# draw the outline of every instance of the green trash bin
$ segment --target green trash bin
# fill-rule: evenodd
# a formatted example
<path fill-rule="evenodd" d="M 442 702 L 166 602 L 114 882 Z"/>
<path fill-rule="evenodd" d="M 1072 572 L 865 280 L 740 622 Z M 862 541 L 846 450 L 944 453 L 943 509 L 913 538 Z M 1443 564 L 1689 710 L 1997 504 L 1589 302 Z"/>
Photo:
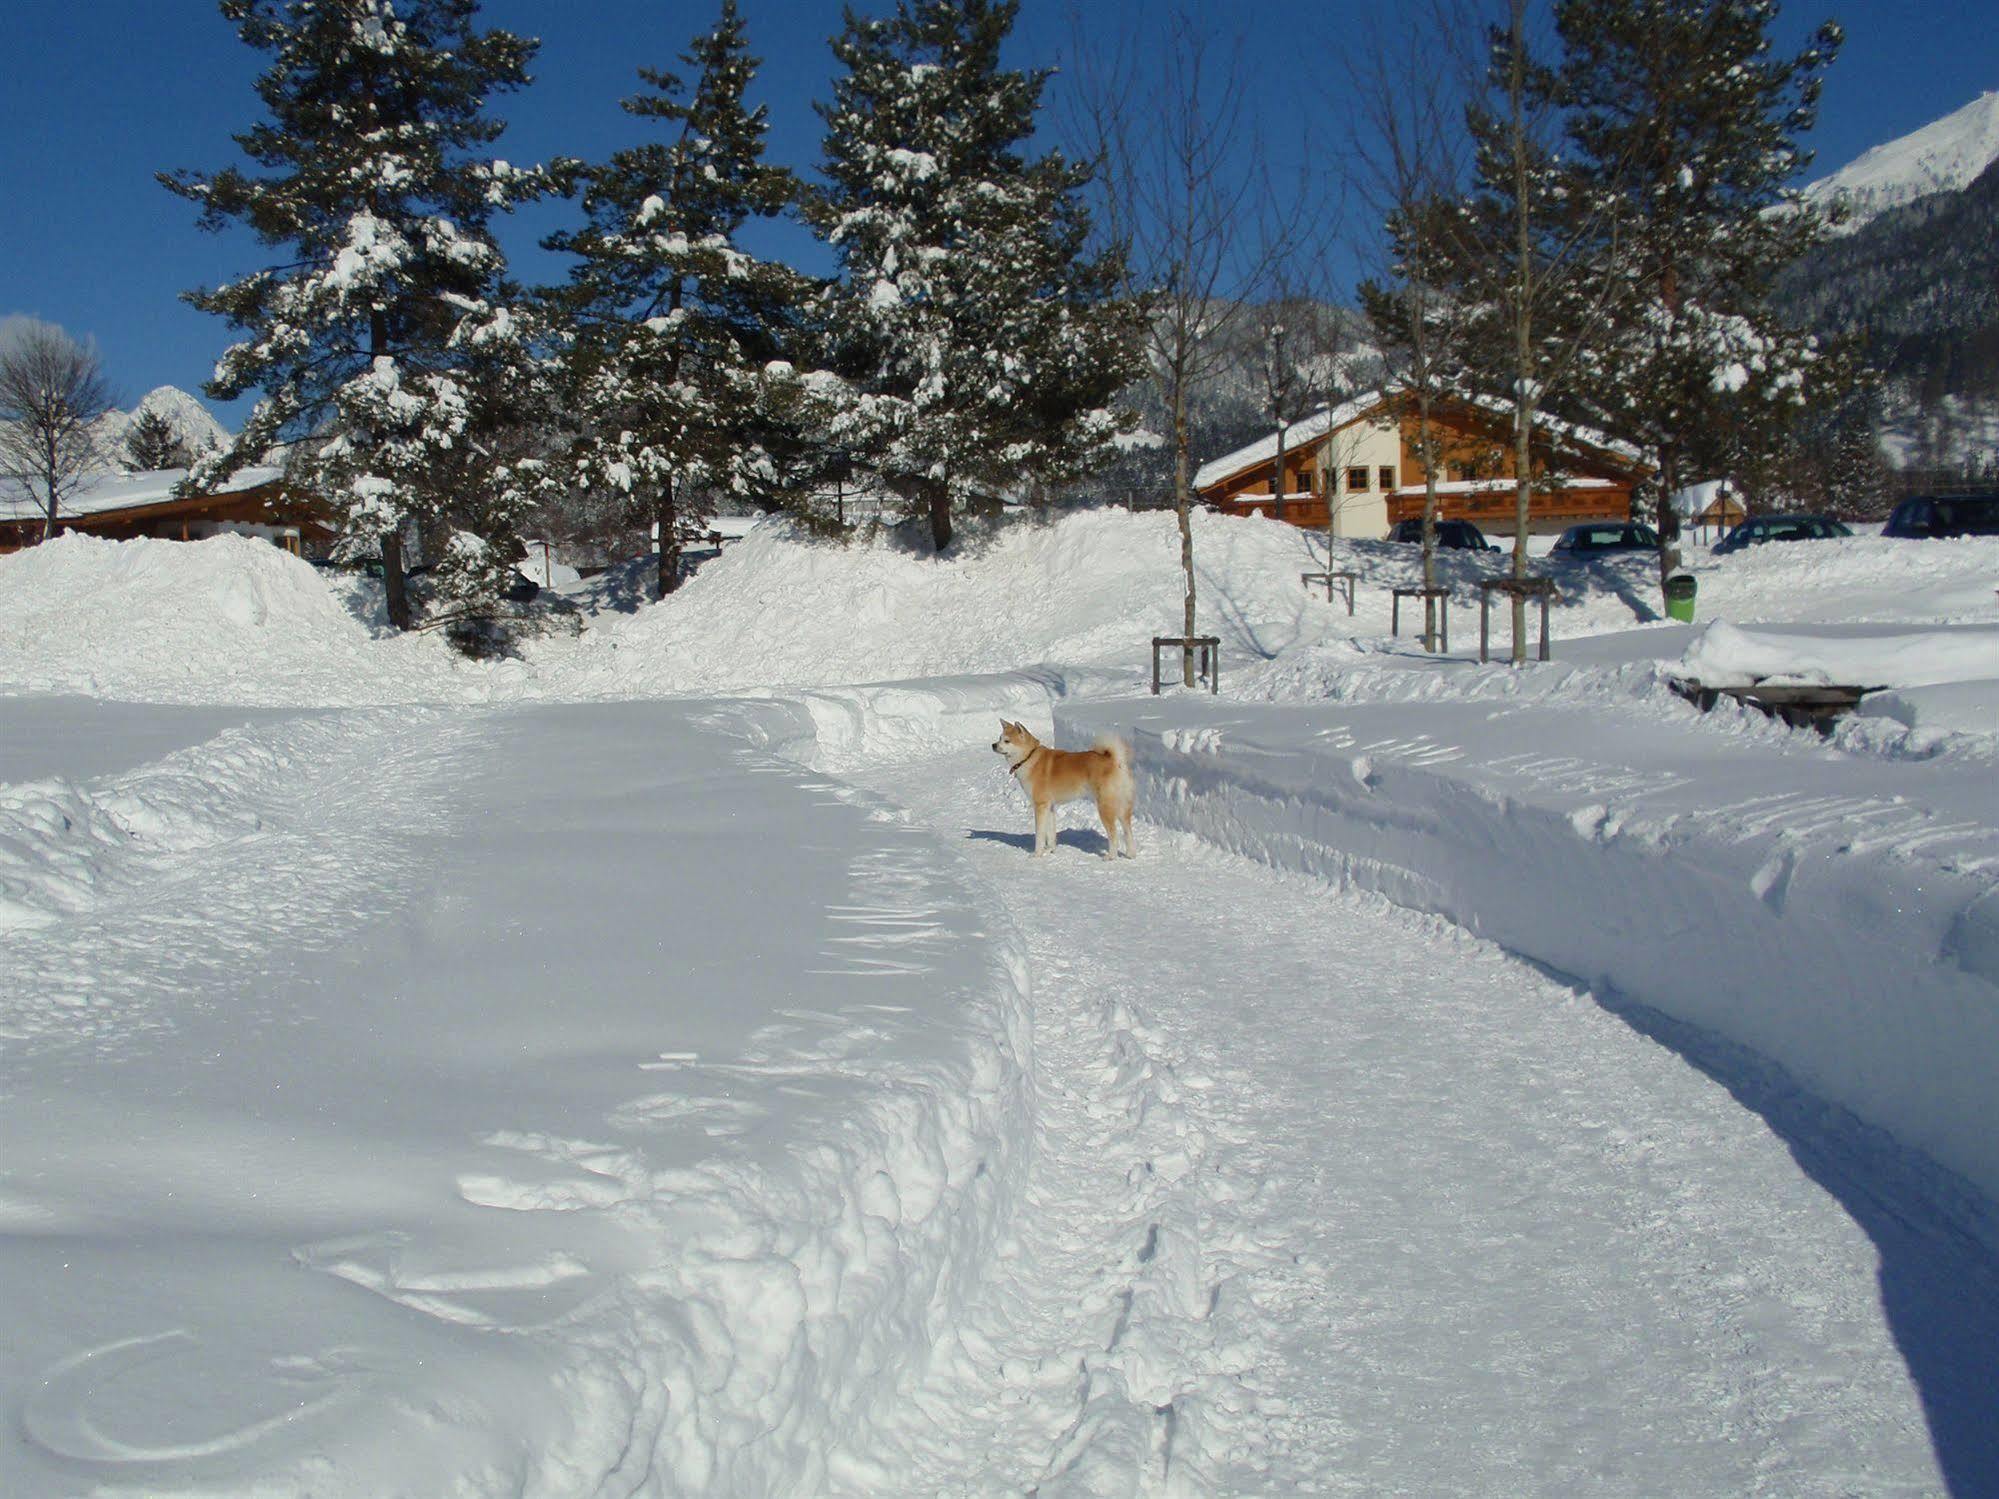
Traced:
<path fill-rule="evenodd" d="M 1674 620 L 1691 623 L 1694 619 L 1697 584 L 1694 576 L 1685 572 L 1668 577 L 1663 585 L 1667 614 Z"/>

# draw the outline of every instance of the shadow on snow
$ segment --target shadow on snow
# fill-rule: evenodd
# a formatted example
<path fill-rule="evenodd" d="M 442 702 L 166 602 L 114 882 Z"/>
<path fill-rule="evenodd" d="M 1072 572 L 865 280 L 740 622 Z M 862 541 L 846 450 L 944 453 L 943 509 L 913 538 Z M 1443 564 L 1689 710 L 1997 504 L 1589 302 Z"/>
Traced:
<path fill-rule="evenodd" d="M 1671 1049 L 1767 1122 L 1808 1176 L 1836 1198 L 1877 1247 L 1882 1308 L 1923 1404 L 1935 1454 L 1949 1493 L 1959 1499 L 1999 1495 L 1999 1208 L 1967 1182 L 1847 1111 L 1810 1094 L 1781 1067 L 1760 1054 L 1615 993 L 1592 989 L 1592 998 L 1641 1034 Z"/>

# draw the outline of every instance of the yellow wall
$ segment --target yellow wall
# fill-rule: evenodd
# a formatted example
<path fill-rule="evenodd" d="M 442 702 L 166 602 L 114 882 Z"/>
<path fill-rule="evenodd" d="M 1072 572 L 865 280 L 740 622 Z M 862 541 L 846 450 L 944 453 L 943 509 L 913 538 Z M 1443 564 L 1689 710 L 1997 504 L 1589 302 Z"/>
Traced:
<path fill-rule="evenodd" d="M 1389 529 L 1387 492 L 1380 483 L 1382 468 L 1394 469 L 1397 483 L 1401 480 L 1402 445 L 1398 425 L 1391 416 L 1379 422 L 1359 422 L 1330 434 L 1317 453 L 1328 486 L 1326 492 L 1338 496 L 1332 512 L 1333 533 L 1339 537 L 1380 540 Z M 1365 489 L 1350 488 L 1348 469 L 1365 468 L 1367 481 Z"/>

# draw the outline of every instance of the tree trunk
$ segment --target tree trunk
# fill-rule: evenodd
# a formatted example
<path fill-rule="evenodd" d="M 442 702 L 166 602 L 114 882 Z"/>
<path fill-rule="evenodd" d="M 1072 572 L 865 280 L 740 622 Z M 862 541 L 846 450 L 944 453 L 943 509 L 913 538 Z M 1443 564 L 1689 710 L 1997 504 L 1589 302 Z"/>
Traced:
<path fill-rule="evenodd" d="M 926 486 L 928 510 L 934 549 L 939 554 L 948 547 L 952 536 L 952 519 L 948 485 L 929 481 Z"/>
<path fill-rule="evenodd" d="M 1431 416 L 1432 399 L 1428 386 L 1423 384 L 1418 391 L 1418 451 L 1422 455 L 1425 472 L 1425 497 L 1422 524 L 1422 586 L 1426 589 L 1436 588 L 1436 525 L 1439 500 L 1436 470 L 1436 455 Z M 1427 596 L 1424 600 L 1424 624 L 1423 647 L 1426 652 L 1436 648 L 1435 600 Z"/>
<path fill-rule="evenodd" d="M 1532 402 L 1524 393 L 1527 387 L 1523 371 L 1522 392 L 1516 409 L 1515 462 L 1517 475 L 1514 553 L 1510 574 L 1515 581 L 1524 580 L 1527 574 L 1529 522 L 1533 489 L 1531 464 Z M 1510 618 L 1512 634 L 1511 660 L 1515 666 L 1523 665 L 1527 658 L 1526 599 L 1524 593 L 1515 592 L 1510 599 Z M 1520 342 L 1524 350 L 1526 340 L 1523 325 Z"/>
<path fill-rule="evenodd" d="M 1184 388 L 1176 384 L 1173 396 L 1173 423 L 1175 447 L 1175 506 L 1180 538 L 1184 585 L 1183 636 L 1190 639 L 1195 635 L 1196 606 L 1196 588 L 1191 527 L 1192 494 L 1191 489 L 1190 441 Z M 1183 685 L 1190 688 L 1196 683 L 1193 648 L 1183 646 Z"/>
<path fill-rule="evenodd" d="M 1327 550 L 1327 567 L 1330 573 L 1333 567 L 1334 544 L 1337 537 L 1336 510 L 1338 491 L 1337 469 L 1332 463 L 1333 440 L 1330 435 L 1321 451 L 1318 466 L 1321 491 L 1327 507 L 1325 534 Z"/>
<path fill-rule="evenodd" d="M 1517 295 L 1513 311 L 1516 370 L 1516 410 L 1515 433 L 1516 500 L 1514 551 L 1510 576 L 1518 582 L 1526 577 L 1527 545 L 1532 495 L 1531 436 L 1537 394 L 1532 336 L 1534 300 L 1536 293 L 1527 161 L 1527 127 L 1523 112 L 1525 73 L 1525 0 L 1513 0 L 1511 15 L 1509 88 L 1510 142 L 1513 158 Z M 1526 598 L 1517 590 L 1510 599 L 1511 661 L 1517 667 L 1526 661 Z"/>
<path fill-rule="evenodd" d="M 681 580 L 681 549 L 678 533 L 676 497 L 673 482 L 669 479 L 656 502 L 655 519 L 659 529 L 659 543 L 657 577 L 659 597 L 663 598 L 677 589 Z"/>
<path fill-rule="evenodd" d="M 1678 544 L 1680 536 L 1679 517 L 1671 501 L 1680 484 L 1677 453 L 1663 449 L 1659 454 L 1658 474 L 1659 494 L 1658 502 L 1659 576 L 1663 596 L 1665 581 L 1681 569 L 1682 556 Z"/>
<path fill-rule="evenodd" d="M 1281 522 L 1285 516 L 1285 492 L 1286 428 L 1281 416 L 1277 419 L 1276 432 L 1277 449 L 1273 482 L 1273 517 Z"/>
<path fill-rule="evenodd" d="M 1679 570 L 1681 559 L 1678 543 L 1680 532 L 1678 515 L 1672 500 L 1680 487 L 1681 477 L 1677 452 L 1670 446 L 1662 446 L 1658 453 L 1658 482 L 1660 487 L 1658 506 L 1658 533 L 1660 537 L 1660 578 L 1662 598 L 1666 579 Z M 1671 322 L 1676 325 L 1681 302 L 1676 264 L 1669 258 L 1661 275 L 1661 301 Z"/>
<path fill-rule="evenodd" d="M 408 631 L 414 622 L 406 583 L 401 532 L 398 528 L 381 534 L 380 545 L 387 615 L 392 626 L 399 631 Z"/>

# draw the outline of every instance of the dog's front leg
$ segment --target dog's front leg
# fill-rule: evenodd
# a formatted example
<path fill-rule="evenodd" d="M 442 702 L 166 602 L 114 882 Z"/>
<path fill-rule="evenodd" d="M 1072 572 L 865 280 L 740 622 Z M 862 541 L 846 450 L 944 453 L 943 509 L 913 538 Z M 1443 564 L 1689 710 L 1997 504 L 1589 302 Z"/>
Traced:
<path fill-rule="evenodd" d="M 1053 812 L 1052 806 L 1036 804 L 1035 813 L 1035 842 L 1034 853 L 1036 857 L 1044 856 L 1052 851 L 1054 845 Z"/>

